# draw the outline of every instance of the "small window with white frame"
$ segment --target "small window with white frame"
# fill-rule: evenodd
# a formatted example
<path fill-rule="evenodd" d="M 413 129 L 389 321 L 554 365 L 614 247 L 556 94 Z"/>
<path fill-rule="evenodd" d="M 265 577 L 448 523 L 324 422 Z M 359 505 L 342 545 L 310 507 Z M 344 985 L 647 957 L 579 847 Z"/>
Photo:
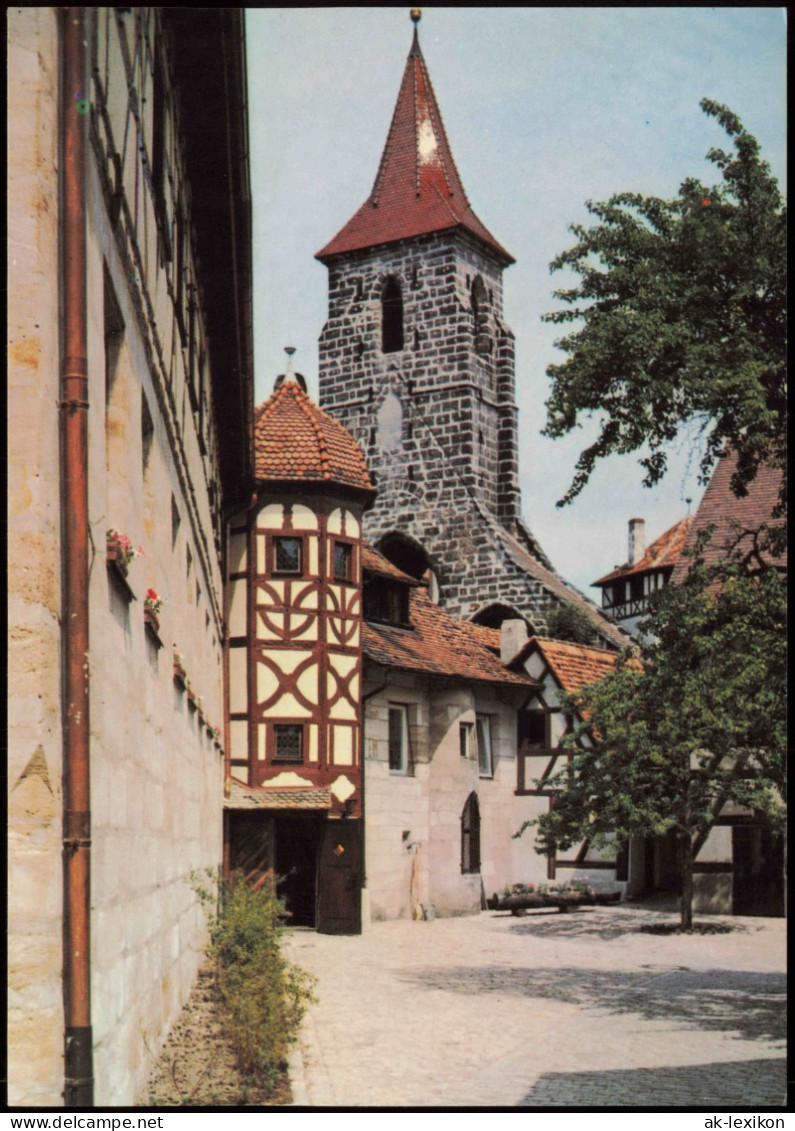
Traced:
<path fill-rule="evenodd" d="M 476 730 L 479 776 L 489 778 L 493 777 L 492 736 L 491 716 L 483 714 L 476 714 Z"/>
<path fill-rule="evenodd" d="M 474 727 L 472 723 L 459 723 L 459 736 L 460 754 L 462 758 L 472 759 L 474 750 Z"/>
<path fill-rule="evenodd" d="M 411 761 L 410 756 L 408 717 L 408 708 L 404 705 L 390 704 L 388 710 L 388 741 L 389 769 L 392 774 L 406 774 L 410 772 Z"/>

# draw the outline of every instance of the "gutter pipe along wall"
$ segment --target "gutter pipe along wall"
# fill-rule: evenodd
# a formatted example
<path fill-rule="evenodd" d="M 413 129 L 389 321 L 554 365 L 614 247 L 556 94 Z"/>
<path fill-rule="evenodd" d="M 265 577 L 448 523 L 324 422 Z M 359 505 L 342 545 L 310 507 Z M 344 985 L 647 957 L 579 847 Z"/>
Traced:
<path fill-rule="evenodd" d="M 63 614 L 62 625 L 63 669 L 63 812 L 64 952 L 63 987 L 65 1018 L 65 1107 L 86 1109 L 93 1106 L 93 1065 L 90 985 L 90 874 L 91 852 L 89 716 L 88 533 L 88 406 L 85 155 L 89 104 L 86 70 L 85 8 L 64 8 L 61 12 L 61 84 L 60 113 L 62 233 L 61 276 L 63 322 L 61 364 L 61 398 L 59 406 L 61 430 L 61 494 Z"/>

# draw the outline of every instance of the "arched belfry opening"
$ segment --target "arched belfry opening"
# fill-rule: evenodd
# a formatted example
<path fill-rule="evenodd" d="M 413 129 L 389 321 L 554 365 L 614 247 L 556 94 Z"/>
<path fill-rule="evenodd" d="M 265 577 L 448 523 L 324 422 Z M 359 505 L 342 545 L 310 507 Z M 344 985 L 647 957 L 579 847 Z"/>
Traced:
<path fill-rule="evenodd" d="M 385 354 L 402 350 L 404 346 L 404 318 L 402 292 L 398 279 L 394 276 L 389 276 L 384 284 L 381 301 L 382 311 L 382 349 Z"/>
<path fill-rule="evenodd" d="M 471 619 L 474 624 L 494 629 L 499 629 L 504 621 L 520 620 L 524 621 L 527 627 L 528 635 L 534 635 L 534 629 L 516 609 L 504 603 L 495 602 L 481 608 Z"/>
<path fill-rule="evenodd" d="M 429 556 L 419 542 L 402 532 L 393 531 L 385 535 L 379 540 L 377 547 L 381 554 L 399 569 L 410 576 L 420 580 L 429 568 L 432 568 Z"/>

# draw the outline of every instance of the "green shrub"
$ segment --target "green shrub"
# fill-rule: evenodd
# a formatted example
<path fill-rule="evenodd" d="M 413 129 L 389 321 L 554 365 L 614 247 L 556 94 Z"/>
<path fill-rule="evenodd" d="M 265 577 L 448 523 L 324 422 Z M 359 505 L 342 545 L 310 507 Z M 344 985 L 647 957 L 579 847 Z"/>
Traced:
<path fill-rule="evenodd" d="M 315 979 L 285 959 L 280 950 L 284 906 L 268 884 L 255 891 L 238 874 L 230 885 L 220 885 L 220 899 L 194 876 L 194 886 L 208 914 L 210 937 L 208 954 L 214 964 L 216 981 L 225 1013 L 224 1022 L 241 1070 L 252 1077 L 267 1091 L 275 1087 L 284 1069 L 288 1046 L 295 1039 L 306 1008 L 314 999 L 312 991 Z"/>

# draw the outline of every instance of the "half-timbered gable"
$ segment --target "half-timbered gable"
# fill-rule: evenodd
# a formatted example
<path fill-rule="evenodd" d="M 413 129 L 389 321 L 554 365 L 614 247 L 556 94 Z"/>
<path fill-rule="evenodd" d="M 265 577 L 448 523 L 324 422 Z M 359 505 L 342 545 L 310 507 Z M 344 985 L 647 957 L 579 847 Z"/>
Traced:
<path fill-rule="evenodd" d="M 536 685 L 517 716 L 517 794 L 538 800 L 534 806 L 534 817 L 552 806 L 559 787 L 553 789 L 548 782 L 565 767 L 570 756 L 561 744 L 582 720 L 565 709 L 563 696 L 601 679 L 614 670 L 618 655 L 575 643 L 532 637 L 511 664 L 512 669 L 522 668 Z M 587 879 L 602 886 L 609 880 L 624 885 L 628 878 L 626 849 L 618 844 L 614 851 L 594 849 L 586 840 L 564 853 L 547 859 L 546 878 L 556 880 Z M 592 743 L 586 731 L 577 738 L 578 745 L 586 747 Z"/>

